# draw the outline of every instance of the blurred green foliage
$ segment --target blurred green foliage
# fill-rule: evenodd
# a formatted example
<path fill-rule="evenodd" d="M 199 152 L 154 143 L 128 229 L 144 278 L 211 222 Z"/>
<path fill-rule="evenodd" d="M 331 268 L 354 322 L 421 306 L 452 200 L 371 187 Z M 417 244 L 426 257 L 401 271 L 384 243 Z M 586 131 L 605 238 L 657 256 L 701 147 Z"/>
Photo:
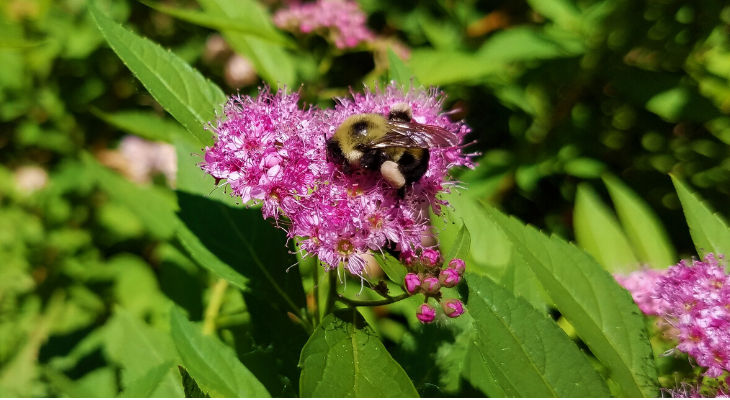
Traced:
<path fill-rule="evenodd" d="M 612 200 L 624 225 L 622 205 L 599 180 L 607 171 L 619 177 L 657 213 L 645 218 L 666 228 L 670 244 L 662 241 L 657 259 L 677 253 L 685 257 L 695 253 L 669 173 L 688 182 L 723 215 L 730 212 L 730 6 L 719 0 L 650 0 L 410 1 L 360 0 L 371 28 L 385 37 L 382 45 L 362 46 L 349 51 L 337 50 L 320 38 L 298 41 L 271 25 L 270 14 L 283 5 L 276 1 L 179 0 L 156 3 L 116 0 L 98 2 L 106 15 L 175 53 L 228 93 L 255 94 L 262 83 L 299 88 L 305 103 L 329 106 L 334 96 L 391 78 L 403 79 L 393 47 L 402 42 L 411 50 L 403 65 L 415 74 L 414 84 L 440 85 L 449 95 L 445 106 L 471 126 L 472 151 L 481 153 L 476 170 L 455 172 L 468 188 L 450 216 L 481 220 L 486 228 L 471 232 L 475 243 L 496 243 L 493 252 L 473 244 L 470 257 L 479 273 L 499 278 L 512 253 L 503 236 L 475 206 L 477 200 L 491 203 L 529 223 L 573 240 L 573 210 L 583 193 L 583 207 L 603 209 L 599 199 Z M 267 306 L 250 311 L 248 305 L 270 288 L 246 287 L 248 255 L 234 255 L 224 260 L 242 282 L 239 288 L 219 286 L 217 277 L 201 267 L 203 257 L 176 227 L 180 220 L 202 237 L 216 238 L 186 212 L 201 202 L 214 202 L 244 223 L 250 217 L 219 190 L 209 197 L 180 196 L 158 175 L 147 186 L 132 183 L 107 167 L 118 167 L 118 144 L 125 133 L 175 144 L 179 162 L 177 188 L 202 196 L 213 188 L 212 180 L 202 181 L 189 154 L 200 150 L 107 45 L 83 0 L 4 0 L 0 2 L 0 396 L 110 397 L 143 378 L 157 382 L 145 395 L 183 396 L 182 387 L 171 383 L 188 374 L 167 363 L 180 352 L 168 334 L 171 305 L 180 306 L 191 321 L 208 321 L 273 396 L 297 396 L 299 372 L 295 364 L 306 339 L 303 329 L 284 344 L 275 331 L 289 327 L 287 317 L 273 318 L 265 329 L 253 323 L 269 318 Z M 445 384 L 432 393 L 438 374 L 418 371 L 416 350 L 423 337 L 407 332 L 415 325 L 411 304 L 394 305 L 389 319 L 370 309 L 360 311 L 386 345 L 403 344 L 394 358 L 413 361 L 405 372 L 424 376 L 416 386 L 420 394 L 493 393 L 492 389 Z M 225 74 L 231 52 L 248 57 L 260 78 L 242 86 Z M 466 352 L 460 335 L 449 333 L 437 369 Z M 541 310 L 547 307 L 541 293 L 520 293 L 520 282 L 500 281 Z M 289 259 L 280 237 L 259 249 Z M 315 284 L 311 265 L 299 266 L 309 294 Z M 212 51 L 214 36 L 220 34 L 228 44 L 222 55 Z M 295 293 L 292 314 L 305 303 L 301 293 Z M 129 353 L 140 342 L 150 343 L 146 353 Z M 649 249 L 634 249 L 642 261 L 650 261 Z M 218 303 L 219 312 L 206 320 L 206 308 Z M 22 172 L 30 171 L 39 184 L 29 186 Z M 597 191 L 577 187 L 589 181 Z"/>

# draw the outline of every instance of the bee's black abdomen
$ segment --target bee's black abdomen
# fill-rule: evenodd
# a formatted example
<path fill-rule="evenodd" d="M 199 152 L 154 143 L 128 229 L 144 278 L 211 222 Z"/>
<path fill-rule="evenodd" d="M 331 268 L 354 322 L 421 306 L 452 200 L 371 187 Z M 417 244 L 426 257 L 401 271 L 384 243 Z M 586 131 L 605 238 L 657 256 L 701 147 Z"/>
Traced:
<path fill-rule="evenodd" d="M 422 152 L 419 158 L 417 157 L 409 151 L 404 152 L 398 161 L 399 170 L 403 175 L 406 181 L 406 184 L 410 184 L 417 181 L 427 172 L 430 155 L 428 149 L 417 149 Z"/>
<path fill-rule="evenodd" d="M 387 154 L 383 150 L 379 149 L 371 149 L 364 151 L 360 160 L 360 167 L 367 170 L 371 170 L 375 171 L 379 170 L 381 166 L 388 158 Z"/>

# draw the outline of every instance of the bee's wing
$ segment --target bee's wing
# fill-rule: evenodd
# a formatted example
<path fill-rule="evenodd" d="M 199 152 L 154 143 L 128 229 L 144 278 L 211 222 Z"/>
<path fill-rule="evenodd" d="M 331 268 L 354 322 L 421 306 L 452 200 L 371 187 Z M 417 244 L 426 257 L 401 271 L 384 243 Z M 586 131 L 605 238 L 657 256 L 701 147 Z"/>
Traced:
<path fill-rule="evenodd" d="M 387 121 L 386 126 L 388 133 L 373 143 L 371 147 L 376 148 L 396 147 L 415 148 L 439 148 L 450 147 L 458 145 L 459 139 L 456 135 L 443 128 L 437 126 L 395 121 Z"/>

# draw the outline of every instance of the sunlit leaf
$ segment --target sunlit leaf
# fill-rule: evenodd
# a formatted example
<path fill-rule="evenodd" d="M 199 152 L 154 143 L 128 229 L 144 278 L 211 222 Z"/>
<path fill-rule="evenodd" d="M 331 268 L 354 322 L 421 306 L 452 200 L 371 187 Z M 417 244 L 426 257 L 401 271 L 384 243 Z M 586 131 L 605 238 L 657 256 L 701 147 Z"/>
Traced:
<path fill-rule="evenodd" d="M 119 307 L 115 312 L 114 316 L 107 327 L 106 344 L 106 349 L 114 360 L 118 360 L 123 367 L 123 380 L 125 384 L 124 391 L 132 384 L 141 382 L 155 377 L 158 371 L 152 373 L 152 369 L 161 368 L 163 364 L 173 360 L 177 357 L 177 352 L 170 336 L 149 326 Z M 174 397 L 185 397 L 179 373 L 176 368 L 167 368 L 164 377 L 153 391 L 151 396 Z M 128 389 L 136 394 L 135 389 Z"/>
<path fill-rule="evenodd" d="M 204 391 L 215 397 L 270 397 L 266 389 L 256 378 L 236 357 L 232 350 L 209 336 L 204 336 L 199 328 L 187 320 L 177 308 L 173 308 L 171 315 L 171 334 L 186 369 Z"/>
<path fill-rule="evenodd" d="M 174 361 L 167 361 L 150 369 L 140 377 L 134 381 L 129 383 L 124 390 L 120 393 L 118 397 L 129 398 L 141 398 L 150 397 L 165 379 L 169 372 L 174 366 Z"/>
<path fill-rule="evenodd" d="M 630 294 L 624 289 L 588 254 L 556 236 L 549 237 L 536 230 L 485 205 L 487 212 L 508 237 L 515 249 L 524 260 L 540 282 L 555 305 L 598 359 L 610 370 L 611 378 L 625 395 L 633 397 L 654 397 L 658 395 L 655 366 L 642 315 L 634 303 Z"/>
<path fill-rule="evenodd" d="M 225 96 L 217 86 L 208 80 L 173 53 L 146 39 L 140 37 L 129 31 L 106 16 L 98 9 L 94 1 L 90 1 L 88 8 L 102 33 L 111 47 L 160 104 L 204 145 L 212 144 L 211 134 L 202 129 L 206 123 L 215 119 L 215 111 L 225 100 Z"/>
<path fill-rule="evenodd" d="M 646 202 L 616 177 L 605 175 L 603 179 L 613 202 L 620 221 L 629 239 L 641 262 L 647 263 L 654 268 L 665 268 L 677 262 L 676 253 L 667 234 L 666 230 L 659 219 Z"/>
<path fill-rule="evenodd" d="M 672 175 L 672 180 L 682 205 L 689 229 L 696 249 L 699 255 L 703 256 L 709 253 L 713 253 L 717 255 L 725 255 L 730 254 L 730 231 L 727 224 L 721 216 L 713 211 L 709 205 L 705 202 L 695 193 L 693 194 L 686 185 L 678 178 Z"/>
<path fill-rule="evenodd" d="M 354 309 L 344 309 L 328 315 L 317 328 L 302 351 L 299 364 L 302 371 L 300 381 L 301 397 L 417 397 L 418 395 L 411 381 L 398 363 L 394 361 L 374 332 L 365 322 L 362 316 Z"/>
<path fill-rule="evenodd" d="M 253 36 L 280 45 L 293 46 L 292 41 L 285 36 L 274 29 L 270 29 L 269 25 L 260 23 L 255 19 L 248 19 L 245 24 L 243 21 L 219 16 L 215 16 L 202 12 L 168 6 L 149 1 L 142 1 L 142 3 L 156 10 L 190 23 L 222 31 L 231 31 Z"/>
<path fill-rule="evenodd" d="M 574 214 L 574 226 L 577 243 L 590 254 L 608 271 L 614 273 L 619 272 L 626 273 L 638 269 L 640 265 L 627 238 L 615 217 L 610 210 L 587 184 L 583 183 L 578 188 L 576 195 Z"/>
<path fill-rule="evenodd" d="M 592 367 L 589 361 L 553 320 L 535 310 L 525 301 L 517 298 L 486 277 L 468 274 L 469 294 L 468 309 L 473 319 L 477 334 L 476 347 L 497 383 L 507 397 L 608 397 L 610 393 L 605 382 Z"/>
<path fill-rule="evenodd" d="M 290 56 L 283 47 L 261 39 L 229 30 L 223 30 L 223 34 L 230 46 L 238 53 L 246 56 L 254 65 L 259 75 L 267 82 L 274 87 L 281 85 L 293 86 L 296 80 L 294 65 Z M 271 34 L 278 34 L 271 22 L 271 18 L 263 7 L 251 0 L 197 0 L 210 15 L 220 16 L 237 21 L 244 25 L 253 26 L 259 26 L 261 30 L 267 31 Z"/>

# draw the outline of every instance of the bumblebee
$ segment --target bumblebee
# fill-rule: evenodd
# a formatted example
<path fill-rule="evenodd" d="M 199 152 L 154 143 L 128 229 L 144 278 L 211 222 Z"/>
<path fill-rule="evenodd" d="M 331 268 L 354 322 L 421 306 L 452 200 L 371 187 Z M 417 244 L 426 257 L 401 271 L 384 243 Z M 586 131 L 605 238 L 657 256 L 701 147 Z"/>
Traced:
<path fill-rule="evenodd" d="M 413 122 L 411 107 L 405 103 L 398 103 L 391 107 L 387 118 L 379 114 L 359 114 L 348 117 L 336 130 L 334 135 L 326 141 L 327 160 L 340 166 L 345 173 L 350 174 L 355 170 L 380 171 L 383 178 L 403 196 L 406 185 L 416 182 L 426 173 L 430 156 L 429 149 L 457 146 L 459 140 L 456 135 L 440 127 Z"/>

